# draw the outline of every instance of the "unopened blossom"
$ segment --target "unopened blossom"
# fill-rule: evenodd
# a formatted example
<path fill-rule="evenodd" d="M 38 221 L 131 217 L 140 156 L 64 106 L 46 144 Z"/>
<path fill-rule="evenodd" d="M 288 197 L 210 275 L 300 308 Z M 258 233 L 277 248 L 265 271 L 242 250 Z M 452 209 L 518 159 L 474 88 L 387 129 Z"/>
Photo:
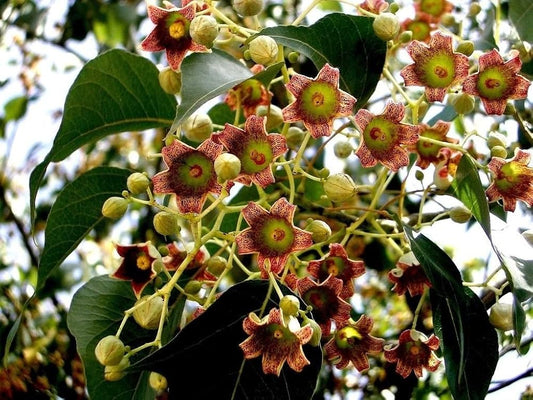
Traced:
<path fill-rule="evenodd" d="M 408 152 L 400 145 L 412 145 L 416 143 L 418 139 L 419 127 L 401 123 L 405 113 L 405 106 L 399 103 L 388 102 L 382 114 L 376 115 L 364 109 L 359 110 L 355 116 L 355 122 L 357 126 L 362 133 L 359 146 L 355 153 L 358 156 L 363 167 L 373 167 L 379 162 L 391 170 L 396 171 L 400 168 L 409 164 Z"/>
<path fill-rule="evenodd" d="M 310 275 L 316 278 L 320 281 L 324 281 L 331 275 L 342 280 L 343 286 L 340 295 L 341 298 L 346 299 L 350 297 L 354 294 L 354 288 L 353 279 L 358 277 L 364 274 L 365 270 L 364 262 L 360 260 L 356 261 L 349 259 L 344 246 L 338 243 L 331 243 L 329 252 L 326 256 L 319 260 L 310 261 L 307 268 Z"/>
<path fill-rule="evenodd" d="M 438 161 L 435 167 L 434 176 L 433 182 L 438 189 L 443 190 L 447 190 L 455 177 L 458 165 L 463 154 L 459 151 L 454 151 L 446 147 L 444 147 L 439 150 L 438 157 Z"/>
<path fill-rule="evenodd" d="M 413 41 L 407 46 L 407 50 L 414 63 L 403 68 L 400 73 L 404 80 L 405 86 L 424 86 L 427 100 L 431 102 L 443 100 L 448 89 L 453 86 L 460 83 L 467 77 L 469 66 L 468 58 L 464 55 L 453 51 L 452 44 L 452 37 L 436 32 L 431 38 L 428 45 L 419 41 Z"/>
<path fill-rule="evenodd" d="M 301 121 L 308 130 L 313 138 L 317 138 L 330 135 L 332 130 L 333 122 L 336 118 L 350 115 L 356 102 L 355 98 L 349 94 L 339 89 L 339 78 L 340 74 L 339 69 L 332 67 L 326 63 L 321 69 L 315 79 L 312 79 L 300 74 L 296 74 L 292 76 L 290 81 L 286 86 L 289 92 L 295 96 L 295 101 L 290 104 L 282 110 L 283 118 L 286 123 Z"/>
<path fill-rule="evenodd" d="M 341 324 L 350 318 L 351 305 L 340 297 L 343 285 L 342 280 L 333 276 L 329 276 L 326 280 L 320 283 L 314 281 L 307 276 L 297 281 L 297 289 L 300 296 L 306 304 L 312 307 L 313 318 L 321 328 L 323 336 L 329 336 L 331 329 L 331 325 L 332 319 L 337 324 Z"/>
<path fill-rule="evenodd" d="M 514 211 L 518 200 L 525 202 L 530 208 L 533 204 L 533 168 L 528 166 L 528 164 L 531 158 L 531 154 L 521 149 L 516 149 L 513 159 L 509 160 L 493 156 L 488 166 L 493 176 L 493 180 L 487 189 L 486 194 L 490 202 L 502 199 L 504 211 Z"/>
<path fill-rule="evenodd" d="M 499 115 L 503 114 L 508 100 L 515 99 L 526 99 L 530 81 L 519 74 L 522 64 L 517 52 L 513 52 L 513 57 L 506 62 L 504 60 L 497 50 L 493 49 L 479 57 L 479 69 L 477 73 L 467 77 L 463 83 L 463 92 L 480 97 L 487 114 L 492 114 Z"/>
<path fill-rule="evenodd" d="M 431 17 L 427 14 L 421 13 L 417 13 L 414 19 L 409 18 L 403 21 L 401 25 L 401 31 L 403 32 L 408 31 L 412 32 L 412 40 L 428 43 L 431 38 L 431 32 L 437 29 L 437 25 L 431 22 Z"/>
<path fill-rule="evenodd" d="M 384 346 L 384 354 L 387 361 L 392 363 L 396 363 L 396 372 L 406 379 L 413 370 L 418 378 L 422 377 L 422 372 L 424 368 L 431 372 L 435 372 L 440 364 L 440 361 L 433 352 L 439 348 L 439 340 L 434 334 L 428 338 L 420 332 L 411 329 L 407 329 L 402 332 L 399 337 L 399 343 L 393 346 L 391 345 Z"/>
<path fill-rule="evenodd" d="M 196 149 L 177 140 L 162 149 L 163 159 L 168 169 L 155 175 L 152 180 L 155 193 L 175 195 L 178 209 L 181 213 L 200 213 L 207 197 L 208 193 L 221 194 L 222 186 L 218 183 L 214 167 L 214 160 L 223 152 L 223 146 L 207 139 Z"/>
<path fill-rule="evenodd" d="M 242 108 L 244 117 L 247 118 L 251 115 L 255 114 L 258 107 L 262 105 L 266 106 L 270 105 L 272 94 L 260 81 L 252 77 L 233 87 L 227 94 L 224 99 L 224 102 L 228 105 L 230 109 L 234 111 L 238 108 Z M 260 64 L 255 64 L 251 69 L 251 71 L 254 75 L 265 70 L 265 67 Z"/>
<path fill-rule="evenodd" d="M 247 185 L 254 183 L 264 188 L 275 181 L 272 169 L 272 165 L 275 159 L 287 151 L 286 139 L 281 134 L 267 134 L 265 127 L 265 118 L 252 115 L 246 119 L 244 130 L 227 123 L 223 131 L 217 134 L 213 135 L 213 140 L 217 141 L 223 144 L 230 153 L 238 157 L 241 163 L 240 173 L 235 180 Z"/>
<path fill-rule="evenodd" d="M 123 258 L 119 268 L 110 276 L 122 280 L 131 281 L 132 288 L 137 298 L 140 298 L 143 289 L 156 277 L 157 273 L 154 267 L 154 263 L 160 260 L 160 255 L 155 247 L 149 242 L 130 245 L 116 245 L 117 253 Z"/>
<path fill-rule="evenodd" d="M 208 51 L 207 47 L 194 42 L 191 37 L 189 31 L 190 23 L 196 15 L 196 7 L 195 3 L 191 3 L 181 8 L 174 7 L 171 3 L 166 3 L 167 8 L 161 8 L 151 4 L 148 5 L 148 15 L 151 21 L 156 25 L 150 34 L 142 41 L 141 46 L 143 50 L 151 52 L 166 51 L 166 56 L 170 67 L 175 70 L 179 70 L 182 62 L 187 52 L 204 52 Z"/>
<path fill-rule="evenodd" d="M 410 296 L 414 296 L 423 294 L 424 290 L 429 287 L 431 287 L 431 283 L 427 277 L 421 265 L 414 257 L 413 253 L 411 252 L 401 257 L 398 261 L 395 268 L 388 273 L 389 280 L 394 283 L 392 290 L 395 291 L 398 295 L 402 295 L 409 291 Z"/>
<path fill-rule="evenodd" d="M 262 369 L 265 374 L 274 374 L 279 376 L 286 361 L 290 368 L 297 372 L 301 372 L 305 366 L 310 364 L 303 351 L 303 345 L 309 342 L 313 335 L 313 331 L 310 325 L 307 325 L 294 331 L 285 325 L 282 319 L 282 315 L 280 309 L 276 308 L 272 308 L 267 316 L 261 319 L 253 312 L 248 315 L 243 321 L 243 330 L 250 336 L 239 345 L 243 352 L 245 359 L 252 359 L 262 355 Z"/>
<path fill-rule="evenodd" d="M 429 142 L 421 139 L 414 146 L 410 147 L 410 150 L 417 153 L 418 157 L 416 163 L 420 168 L 425 169 L 431 164 L 435 164 L 439 162 L 439 151 L 443 146 L 439 144 Z M 420 138 L 427 138 L 449 143 L 456 143 L 459 141 L 447 137 L 447 136 L 451 123 L 439 120 L 431 128 L 428 124 L 422 123 L 418 126 L 421 128 L 419 134 Z"/>
<path fill-rule="evenodd" d="M 453 10 L 453 5 L 447 0 L 417 0 L 414 4 L 416 13 L 419 13 L 429 15 L 434 22 L 439 22 L 444 14 L 449 13 Z"/>
<path fill-rule="evenodd" d="M 333 336 L 324 346 L 324 350 L 328 359 L 335 365 L 337 369 L 343 369 L 347 367 L 350 361 L 359 372 L 369 369 L 368 353 L 378 353 L 382 351 L 384 340 L 371 335 L 373 324 L 373 320 L 366 315 L 362 315 L 357 322 L 350 320 L 342 322 L 337 326 Z"/>
<path fill-rule="evenodd" d="M 288 202 L 285 198 L 281 198 L 272 205 L 269 211 L 251 201 L 241 212 L 249 227 L 235 237 L 239 254 L 247 254 L 258 253 L 257 261 L 263 277 L 268 277 L 267 262 L 271 272 L 278 275 L 283 269 L 291 253 L 306 249 L 313 244 L 312 234 L 292 225 L 296 207 Z"/>

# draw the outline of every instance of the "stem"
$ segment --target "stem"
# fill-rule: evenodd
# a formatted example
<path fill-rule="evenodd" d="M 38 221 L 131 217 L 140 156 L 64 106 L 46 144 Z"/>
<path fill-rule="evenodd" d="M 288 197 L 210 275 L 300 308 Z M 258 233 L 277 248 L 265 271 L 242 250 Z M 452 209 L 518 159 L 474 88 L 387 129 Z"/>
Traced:
<path fill-rule="evenodd" d="M 427 288 L 426 288 L 420 298 L 416 309 L 415 312 L 411 329 L 415 330 L 418 321 L 419 315 L 428 292 Z"/>
<path fill-rule="evenodd" d="M 304 10 L 292 23 L 293 26 L 299 25 L 302 20 L 323 0 L 313 0 Z"/>

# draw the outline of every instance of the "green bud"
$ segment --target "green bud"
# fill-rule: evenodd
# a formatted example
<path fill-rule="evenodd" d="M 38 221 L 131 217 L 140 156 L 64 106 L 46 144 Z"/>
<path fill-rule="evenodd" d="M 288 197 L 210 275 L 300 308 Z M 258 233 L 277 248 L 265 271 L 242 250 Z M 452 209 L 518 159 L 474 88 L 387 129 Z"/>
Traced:
<path fill-rule="evenodd" d="M 190 280 L 186 285 L 184 289 L 185 293 L 192 295 L 196 295 L 201 289 L 202 288 L 202 284 L 200 281 L 194 280 Z"/>
<path fill-rule="evenodd" d="M 351 143 L 347 141 L 340 141 L 335 143 L 334 148 L 334 154 L 339 158 L 344 159 L 348 157 L 353 153 L 354 149 Z"/>
<path fill-rule="evenodd" d="M 224 257 L 220 256 L 212 256 L 207 262 L 207 270 L 216 276 L 220 276 L 225 269 L 227 268 L 228 264 L 227 260 Z"/>
<path fill-rule="evenodd" d="M 450 209 L 449 213 L 451 220 L 457 223 L 464 223 L 468 222 L 471 218 L 472 216 L 472 212 L 468 209 L 462 206 L 457 206 Z"/>
<path fill-rule="evenodd" d="M 293 51 L 289 53 L 287 57 L 289 62 L 295 64 L 293 63 L 297 63 L 299 59 L 299 53 Z"/>
<path fill-rule="evenodd" d="M 481 12 L 482 8 L 480 4 L 478 2 L 474 2 L 470 4 L 468 12 L 468 16 L 473 17 L 477 15 Z"/>
<path fill-rule="evenodd" d="M 513 115 L 516 113 L 516 109 L 514 105 L 513 104 L 508 102 L 506 105 L 504 112 L 504 115 Z"/>
<path fill-rule="evenodd" d="M 321 220 L 312 220 L 304 229 L 312 234 L 312 238 L 315 243 L 326 241 L 330 237 L 332 232 L 331 229 L 327 223 Z"/>
<path fill-rule="evenodd" d="M 253 16 L 257 15 L 262 11 L 264 4 L 264 0 L 233 0 L 232 3 L 233 8 L 239 15 L 244 16 Z"/>
<path fill-rule="evenodd" d="M 375 33 L 379 38 L 385 41 L 391 40 L 395 38 L 398 34 L 400 30 L 400 23 L 398 17 L 394 14 L 389 12 L 385 12 L 378 15 L 374 20 L 372 25 Z"/>
<path fill-rule="evenodd" d="M 505 159 L 506 158 L 508 153 L 506 149 L 507 148 L 505 148 L 501 146 L 493 146 L 490 150 L 492 158 L 493 157 L 497 157 Z"/>
<path fill-rule="evenodd" d="M 496 328 L 503 331 L 513 330 L 512 305 L 508 303 L 495 303 L 491 308 L 489 318 L 490 323 Z"/>
<path fill-rule="evenodd" d="M 277 60 L 278 52 L 278 46 L 274 39 L 268 36 L 261 35 L 251 41 L 249 44 L 250 57 L 255 63 L 260 64 L 267 66 L 273 63 Z"/>
<path fill-rule="evenodd" d="M 399 9 L 400 7 L 398 3 L 394 2 L 390 4 L 388 9 L 391 13 L 395 14 Z"/>
<path fill-rule="evenodd" d="M 441 22 L 443 25 L 444 26 L 448 27 L 452 27 L 456 25 L 457 22 L 454 15 L 450 13 L 445 13 L 441 18 Z"/>
<path fill-rule="evenodd" d="M 151 296 L 147 295 L 142 297 L 135 303 L 134 307 L 133 316 L 138 325 L 146 329 L 152 330 L 160 328 L 159 326 L 162 310 L 163 312 L 164 301 L 162 297 L 157 296 L 147 300 Z"/>
<path fill-rule="evenodd" d="M 281 298 L 281 299 L 279 304 L 280 308 L 283 313 L 284 316 L 297 316 L 300 309 L 300 302 L 298 298 L 296 296 L 292 295 L 286 295 Z"/>
<path fill-rule="evenodd" d="M 320 327 L 316 321 L 307 317 L 304 317 L 303 326 L 310 325 L 313 331 L 313 335 L 308 343 L 313 346 L 315 347 L 320 345 L 320 343 L 322 336 L 322 331 Z"/>
<path fill-rule="evenodd" d="M 400 43 L 404 43 L 402 44 L 409 43 L 412 39 L 413 35 L 412 31 L 408 30 L 401 33 L 399 39 Z"/>
<path fill-rule="evenodd" d="M 150 180 L 144 173 L 135 172 L 130 175 L 127 180 L 127 185 L 128 189 L 132 194 L 137 195 L 145 192 L 150 184 Z"/>
<path fill-rule="evenodd" d="M 467 114 L 471 113 L 474 109 L 475 105 L 475 101 L 474 97 L 468 94 L 464 93 L 458 94 L 453 94 L 449 96 L 449 100 L 451 104 L 455 110 L 458 114 Z"/>
<path fill-rule="evenodd" d="M 130 363 L 129 358 L 123 358 L 118 365 L 109 365 L 105 366 L 104 373 L 104 377 L 106 381 L 117 381 L 121 379 L 125 374 L 124 370 L 129 367 Z"/>
<path fill-rule="evenodd" d="M 210 137 L 210 136 L 213 131 L 213 127 L 211 119 L 207 114 L 197 114 L 188 118 L 184 123 L 182 128 L 184 133 L 185 137 L 192 141 L 197 142 L 202 142 Z"/>
<path fill-rule="evenodd" d="M 167 379 L 162 375 L 158 373 L 154 372 L 151 372 L 149 376 L 149 384 L 151 388 L 155 390 L 158 394 L 162 393 L 167 389 L 168 385 Z"/>
<path fill-rule="evenodd" d="M 117 337 L 113 335 L 109 335 L 101 339 L 98 343 L 95 349 L 95 356 L 99 363 L 105 366 L 109 366 L 116 365 L 120 363 L 124 356 L 125 351 L 125 347 L 122 341 Z"/>
<path fill-rule="evenodd" d="M 424 177 L 424 172 L 420 170 L 416 170 L 415 174 L 415 178 L 420 181 L 423 181 Z"/>
<path fill-rule="evenodd" d="M 241 170 L 241 162 L 239 158 L 233 154 L 229 153 L 222 153 L 215 159 L 214 166 L 215 172 L 220 182 L 224 182 L 226 181 L 235 179 L 239 174 Z"/>
<path fill-rule="evenodd" d="M 305 132 L 300 128 L 299 127 L 291 126 L 288 130 L 286 137 L 287 145 L 290 149 L 295 150 L 297 150 L 300 146 L 305 136 Z"/>
<path fill-rule="evenodd" d="M 459 53 L 463 54 L 468 57 L 474 52 L 475 48 L 474 44 L 471 40 L 467 40 L 460 43 L 459 43 L 456 49 L 456 52 Z"/>
<path fill-rule="evenodd" d="M 219 29 L 218 24 L 215 18 L 209 15 L 200 15 L 195 17 L 194 17 L 190 24 L 189 33 L 193 41 L 199 44 L 203 45 L 208 48 L 212 47 L 215 40 L 218 35 Z"/>
<path fill-rule="evenodd" d="M 161 235 L 166 236 L 177 234 L 181 231 L 178 223 L 178 219 L 176 215 L 170 212 L 165 211 L 161 211 L 154 215 L 153 222 L 154 229 Z"/>
<path fill-rule="evenodd" d="M 269 131 L 273 130 L 279 127 L 283 122 L 282 110 L 276 105 L 270 104 L 269 106 L 265 105 L 261 105 L 257 107 L 256 111 L 256 115 L 261 116 L 266 116 L 266 130 Z"/>
<path fill-rule="evenodd" d="M 324 191 L 329 199 L 334 202 L 343 202 L 349 200 L 355 196 L 357 190 L 352 178 L 348 175 L 344 173 L 338 173 L 328 176 L 328 177 L 323 184 Z"/>
<path fill-rule="evenodd" d="M 497 132 L 490 132 L 487 139 L 487 145 L 490 149 L 496 146 L 500 146 L 506 148 L 507 146 L 507 140 L 506 136 L 501 133 Z"/>
<path fill-rule="evenodd" d="M 128 206 L 128 200 L 122 197 L 114 196 L 107 199 L 104 203 L 102 207 L 102 215 L 107 218 L 114 219 L 119 219 L 124 215 L 127 210 Z"/>
<path fill-rule="evenodd" d="M 161 88 L 167 93 L 173 95 L 180 93 L 182 83 L 181 76 L 181 71 L 174 71 L 171 67 L 166 67 L 160 71 L 158 77 Z"/>

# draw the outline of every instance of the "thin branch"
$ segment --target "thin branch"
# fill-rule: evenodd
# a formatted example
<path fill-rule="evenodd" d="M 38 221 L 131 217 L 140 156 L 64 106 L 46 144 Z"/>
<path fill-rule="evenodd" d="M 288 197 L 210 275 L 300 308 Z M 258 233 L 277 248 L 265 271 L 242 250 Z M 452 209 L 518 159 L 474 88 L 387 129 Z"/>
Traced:
<path fill-rule="evenodd" d="M 497 391 L 510 385 L 524 378 L 528 377 L 533 376 L 533 367 L 527 370 L 521 374 L 515 377 L 503 382 L 492 388 L 488 390 L 488 393 L 491 393 Z"/>

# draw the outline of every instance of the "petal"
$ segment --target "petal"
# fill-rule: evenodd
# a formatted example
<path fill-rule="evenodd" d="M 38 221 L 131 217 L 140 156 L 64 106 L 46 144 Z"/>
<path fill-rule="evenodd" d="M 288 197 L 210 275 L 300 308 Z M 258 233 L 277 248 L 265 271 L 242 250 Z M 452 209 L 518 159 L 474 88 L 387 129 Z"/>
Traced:
<path fill-rule="evenodd" d="M 263 349 L 259 342 L 255 336 L 249 336 L 246 340 L 239 344 L 239 346 L 242 350 L 244 354 L 244 359 L 250 359 L 260 356 L 263 351 Z"/>
<path fill-rule="evenodd" d="M 327 122 L 320 124 L 314 123 L 312 124 L 305 121 L 304 122 L 305 127 L 308 129 L 312 137 L 316 139 L 325 136 L 325 137 L 330 136 L 332 128 L 332 122 L 331 120 Z"/>
<path fill-rule="evenodd" d="M 296 208 L 297 207 L 288 202 L 286 198 L 282 197 L 273 204 L 270 210 L 270 214 L 273 215 L 284 218 L 287 221 L 292 223 L 293 218 Z"/>
<path fill-rule="evenodd" d="M 412 59 L 416 62 L 422 61 L 427 57 L 429 48 L 423 43 L 417 40 L 413 41 L 407 46 L 407 50 Z"/>
<path fill-rule="evenodd" d="M 480 97 L 483 104 L 486 113 L 490 115 L 503 115 L 504 112 L 507 104 L 507 99 L 490 100 L 484 97 Z"/>
<path fill-rule="evenodd" d="M 299 348 L 295 350 L 290 353 L 289 354 L 287 358 L 287 363 L 291 369 L 292 369 L 297 372 L 301 372 L 305 366 L 309 365 L 310 361 L 306 358 L 302 350 L 301 346 L 299 346 Z"/>
<path fill-rule="evenodd" d="M 418 75 L 414 63 L 403 68 L 400 72 L 400 74 L 404 80 L 404 85 L 407 86 L 424 86 L 424 84 Z"/>
<path fill-rule="evenodd" d="M 381 163 L 387 167 L 392 171 L 396 172 L 400 168 L 409 164 L 409 158 L 408 153 L 405 149 L 398 147 L 393 147 L 388 153 L 386 158 L 380 160 Z"/>
<path fill-rule="evenodd" d="M 242 213 L 244 218 L 248 224 L 252 227 L 257 224 L 262 222 L 264 219 L 269 217 L 269 213 L 263 208 L 254 202 L 249 202 L 247 206 L 242 209 Z"/>
<path fill-rule="evenodd" d="M 360 144 L 359 148 L 357 149 L 355 154 L 357 155 L 359 159 L 362 166 L 366 168 L 372 167 L 376 165 L 377 164 L 377 160 L 372 154 L 364 142 L 362 141 Z"/>
<path fill-rule="evenodd" d="M 293 244 L 291 248 L 291 251 L 295 251 L 307 249 L 309 247 L 313 245 L 313 243 L 312 234 L 306 231 L 302 230 L 298 228 L 294 228 L 294 239 Z"/>
<path fill-rule="evenodd" d="M 296 121 L 300 121 L 302 118 L 299 105 L 297 101 L 295 101 L 286 107 L 282 109 L 282 113 L 283 121 L 287 123 L 296 122 Z"/>
<path fill-rule="evenodd" d="M 338 88 L 339 84 L 339 69 L 332 67 L 327 63 L 321 68 L 321 69 L 315 79 L 315 81 L 320 81 L 328 83 L 332 85 L 336 88 Z"/>
<path fill-rule="evenodd" d="M 154 52 L 161 51 L 165 49 L 165 47 L 161 42 L 159 39 L 159 34 L 158 32 L 155 28 L 141 43 L 140 47 L 141 45 L 142 50 L 150 52 Z"/>
<path fill-rule="evenodd" d="M 436 32 L 431 38 L 429 44 L 430 48 L 434 51 L 439 51 L 448 53 L 452 53 L 453 50 L 452 45 L 452 37 L 448 35 L 444 35 L 440 32 Z"/>
<path fill-rule="evenodd" d="M 360 109 L 356 114 L 354 118 L 357 126 L 360 130 L 362 133 L 366 129 L 367 125 L 371 122 L 374 117 L 374 114 L 365 109 Z"/>
<path fill-rule="evenodd" d="M 267 139 L 272 149 L 272 153 L 273 159 L 274 159 L 285 153 L 288 149 L 285 137 L 279 134 L 268 134 Z"/>
<path fill-rule="evenodd" d="M 174 70 L 179 70 L 182 62 L 187 52 L 187 49 L 181 48 L 167 47 L 166 50 L 166 55 L 169 66 Z"/>
<path fill-rule="evenodd" d="M 246 119 L 245 124 L 245 131 L 250 134 L 261 136 L 266 136 L 265 122 L 265 118 L 254 115 L 252 115 Z"/>
<path fill-rule="evenodd" d="M 168 16 L 171 12 L 168 10 L 151 4 L 147 6 L 147 12 L 150 19 L 153 23 L 157 25 L 158 24 L 165 21 Z"/>
<path fill-rule="evenodd" d="M 474 75 L 469 76 L 464 80 L 462 88 L 463 92 L 469 94 L 479 96 L 479 91 L 477 88 L 477 84 L 479 76 L 479 73 Z"/>
<path fill-rule="evenodd" d="M 405 112 L 405 107 L 402 103 L 387 102 L 386 106 L 382 114 L 385 118 L 393 122 L 398 123 L 404 118 Z"/>
<path fill-rule="evenodd" d="M 352 354 L 351 361 L 355 368 L 360 372 L 367 370 L 369 368 L 369 364 L 368 357 L 363 353 L 359 353 L 355 354 Z"/>
<path fill-rule="evenodd" d="M 372 318 L 368 317 L 367 315 L 363 314 L 355 324 L 356 329 L 361 332 L 364 333 L 370 333 L 373 327 L 373 322 Z"/>
<path fill-rule="evenodd" d="M 454 54 L 455 73 L 455 77 L 453 83 L 461 82 L 464 78 L 468 76 L 469 68 L 469 62 L 468 57 L 462 54 Z"/>
<path fill-rule="evenodd" d="M 346 259 L 348 258 L 348 255 L 343 245 L 339 243 L 331 243 L 329 246 L 330 249 L 329 254 L 330 257 L 338 257 Z"/>
<path fill-rule="evenodd" d="M 479 67 L 479 71 L 484 71 L 487 67 L 501 65 L 504 63 L 504 60 L 496 49 L 492 49 L 492 50 L 480 56 L 478 61 Z"/>
<path fill-rule="evenodd" d="M 274 374 L 279 376 L 284 363 L 286 359 L 286 355 L 285 355 L 280 352 L 275 351 L 273 352 L 264 352 L 262 360 L 262 369 L 265 374 Z"/>
<path fill-rule="evenodd" d="M 223 150 L 223 146 L 214 142 L 213 140 L 207 139 L 208 140 L 204 140 L 201 144 L 197 149 L 197 150 L 202 152 L 203 153 L 208 157 L 214 161 L 222 152 Z"/>
<path fill-rule="evenodd" d="M 257 253 L 259 249 L 255 241 L 255 236 L 251 228 L 248 228 L 238 234 L 235 238 L 238 248 L 238 254 L 246 254 Z"/>
<path fill-rule="evenodd" d="M 404 124 L 400 124 L 398 131 L 398 139 L 399 143 L 408 145 L 417 143 L 419 139 L 419 133 L 422 127 L 418 126 L 408 125 Z"/>
<path fill-rule="evenodd" d="M 291 77 L 290 81 L 286 85 L 287 90 L 292 93 L 295 97 L 299 97 L 301 93 L 312 81 L 311 79 L 303 75 L 296 73 Z"/>
<path fill-rule="evenodd" d="M 251 178 L 251 182 L 253 182 L 264 188 L 270 184 L 275 182 L 275 178 L 271 169 L 270 166 L 254 174 Z"/>
<path fill-rule="evenodd" d="M 438 349 L 440 344 L 438 337 L 433 334 L 428 338 L 428 340 L 424 342 L 430 349 L 434 351 Z"/>
<path fill-rule="evenodd" d="M 309 342 L 311 339 L 313 335 L 313 330 L 311 326 L 307 325 L 295 332 L 295 334 L 298 338 L 301 344 L 305 344 Z"/>
<path fill-rule="evenodd" d="M 513 86 L 513 90 L 511 94 L 509 96 L 510 99 L 522 99 L 527 97 L 529 86 L 530 88 L 530 81 L 525 78 L 521 76 L 515 76 L 514 79 Z"/>
<path fill-rule="evenodd" d="M 190 213 L 195 213 L 197 214 L 201 213 L 202 209 L 207 197 L 207 193 L 193 195 L 191 196 L 183 196 L 176 193 L 176 200 L 178 209 L 181 213 L 185 214 Z"/>
<path fill-rule="evenodd" d="M 357 101 L 356 98 L 345 92 L 341 90 L 338 90 L 339 96 L 339 100 L 338 109 L 336 115 L 338 117 L 345 116 L 349 116 L 353 113 L 353 108 Z"/>
<path fill-rule="evenodd" d="M 275 257 L 266 257 L 266 259 L 268 259 L 270 263 L 270 269 L 273 274 L 278 275 L 282 272 L 286 264 L 288 258 L 288 254 L 284 255 Z"/>
<path fill-rule="evenodd" d="M 447 88 L 436 88 L 426 87 L 425 89 L 425 93 L 426 97 L 429 102 L 433 102 L 437 101 L 441 102 L 444 98 L 446 94 L 447 90 Z"/>
<path fill-rule="evenodd" d="M 513 160 L 514 161 L 521 163 L 527 166 L 531 158 L 531 154 L 528 152 L 521 149 L 517 148 Z"/>

